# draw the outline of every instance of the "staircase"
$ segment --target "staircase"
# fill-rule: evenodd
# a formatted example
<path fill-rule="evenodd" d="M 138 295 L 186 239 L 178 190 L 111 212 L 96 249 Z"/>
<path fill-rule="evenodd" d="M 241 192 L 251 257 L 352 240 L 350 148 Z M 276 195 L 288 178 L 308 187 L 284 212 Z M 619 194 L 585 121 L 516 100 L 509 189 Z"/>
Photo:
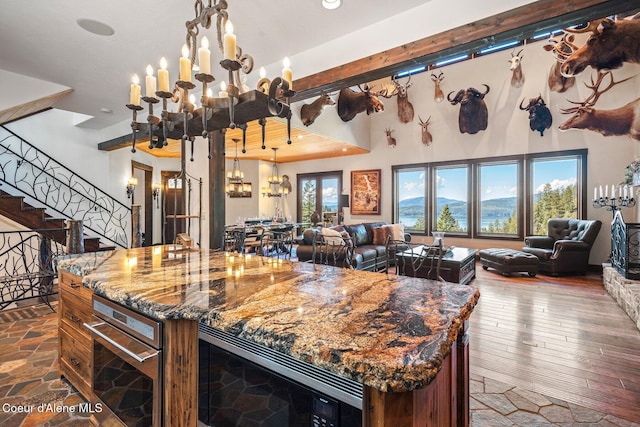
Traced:
<path fill-rule="evenodd" d="M 39 229 L 64 228 L 64 223 L 48 215 L 44 211 L 59 218 L 81 220 L 86 233 L 96 238 L 85 239 L 85 252 L 129 247 L 131 220 L 131 208 L 113 197 L 5 127 L 0 125 L 0 190 L 0 214 L 30 229 Z M 107 242 L 107 247 L 99 242 Z"/>
<path fill-rule="evenodd" d="M 44 208 L 33 207 L 25 202 L 23 196 L 14 196 L 0 190 L 0 215 L 4 216 L 19 224 L 30 229 L 44 230 L 51 229 L 56 229 L 52 233 L 53 240 L 65 246 L 66 242 L 65 233 L 59 230 L 65 228 L 65 219 L 55 218 L 47 214 Z M 85 252 L 95 252 L 115 249 L 115 245 L 105 245 L 100 242 L 100 238 L 85 236 L 84 241 Z"/>

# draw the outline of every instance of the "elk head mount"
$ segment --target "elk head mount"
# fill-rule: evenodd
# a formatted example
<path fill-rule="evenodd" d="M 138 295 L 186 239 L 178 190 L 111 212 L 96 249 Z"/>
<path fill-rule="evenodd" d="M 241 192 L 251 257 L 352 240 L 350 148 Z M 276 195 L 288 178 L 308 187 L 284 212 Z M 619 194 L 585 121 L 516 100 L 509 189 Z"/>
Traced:
<path fill-rule="evenodd" d="M 321 114 L 325 106 L 332 106 L 336 104 L 327 93 L 322 95 L 312 102 L 313 103 L 303 105 L 300 110 L 301 120 L 305 126 L 309 126 L 314 123 L 315 119 Z"/>
<path fill-rule="evenodd" d="M 435 85 L 434 94 L 434 101 L 438 103 L 442 102 L 444 99 L 444 94 L 441 87 L 442 81 L 445 77 L 443 72 L 441 70 L 439 74 L 437 76 L 433 73 L 431 74 L 431 78 Z"/>
<path fill-rule="evenodd" d="M 511 57 L 509 61 L 510 65 L 510 69 L 512 72 L 511 83 L 510 81 L 511 86 L 515 88 L 519 88 L 523 86 L 525 79 L 524 74 L 522 70 L 522 62 L 523 54 L 522 56 L 523 48 L 517 54 L 511 53 Z"/>
<path fill-rule="evenodd" d="M 585 44 L 570 55 L 561 67 L 562 74 L 566 76 L 574 76 L 580 73 L 589 65 L 597 71 L 615 69 L 621 67 L 624 62 L 640 63 L 640 23 L 639 14 L 626 19 L 614 21 L 610 17 L 590 22 L 585 29 L 565 29 L 564 32 L 575 33 L 592 33 Z"/>
<path fill-rule="evenodd" d="M 474 134 L 487 128 L 488 122 L 488 112 L 484 97 L 489 93 L 490 89 L 489 85 L 483 84 L 487 90 L 483 93 L 473 87 L 459 90 L 453 98 L 450 97 L 454 92 L 450 92 L 447 96 L 448 101 L 453 105 L 460 104 L 459 121 L 459 128 L 461 133 L 465 133 Z"/>
<path fill-rule="evenodd" d="M 396 139 L 391 135 L 393 131 L 392 129 L 388 128 L 386 128 L 384 132 L 385 132 L 386 137 L 387 141 L 389 147 L 394 148 L 396 147 Z"/>
<path fill-rule="evenodd" d="M 529 115 L 530 127 L 531 130 L 540 132 L 540 135 L 543 136 L 544 130 L 549 129 L 552 124 L 552 115 L 541 96 L 540 94 L 537 98 L 530 98 L 528 105 L 523 108 L 524 98 L 521 102 L 519 108 L 524 111 L 528 111 Z"/>
<path fill-rule="evenodd" d="M 544 50 L 552 52 L 556 60 L 553 64 L 549 72 L 548 79 L 548 86 L 551 91 L 562 93 L 575 85 L 575 77 L 567 77 L 562 75 L 561 70 L 562 65 L 566 59 L 578 48 L 573 44 L 575 36 L 571 34 L 565 33 L 559 38 L 552 38 L 548 40 L 548 44 L 543 46 Z"/>
<path fill-rule="evenodd" d="M 612 71 L 598 73 L 596 82 L 591 75 L 591 85 L 584 84 L 593 91 L 583 102 L 569 101 L 576 106 L 560 110 L 565 114 L 571 114 L 570 118 L 559 126 L 559 130 L 578 129 L 585 129 L 597 132 L 604 136 L 621 135 L 627 135 L 633 139 L 640 141 L 640 98 L 616 109 L 610 110 L 596 110 L 594 106 L 601 95 L 616 85 L 632 78 L 632 77 L 616 82 L 614 81 Z M 600 85 L 608 75 L 610 80 L 606 88 L 601 90 Z"/>
<path fill-rule="evenodd" d="M 428 132 L 428 127 L 430 123 L 431 116 L 425 121 L 422 120 L 419 115 L 419 124 L 421 127 L 421 137 L 422 143 L 426 146 L 427 146 L 431 145 L 432 141 L 432 135 Z"/>
<path fill-rule="evenodd" d="M 342 121 L 347 122 L 351 120 L 358 114 L 366 111 L 368 115 L 372 113 L 384 110 L 384 104 L 377 98 L 380 96 L 385 97 L 389 97 L 387 88 L 377 92 L 372 92 L 366 84 L 362 87 L 358 85 L 360 92 L 356 92 L 349 88 L 344 88 L 339 92 L 337 112 Z"/>

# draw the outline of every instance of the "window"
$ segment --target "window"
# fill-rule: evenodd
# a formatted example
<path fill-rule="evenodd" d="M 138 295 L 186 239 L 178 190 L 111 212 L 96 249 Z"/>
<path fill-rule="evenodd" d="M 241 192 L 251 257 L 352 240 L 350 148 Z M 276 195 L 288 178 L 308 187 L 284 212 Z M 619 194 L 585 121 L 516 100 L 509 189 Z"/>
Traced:
<path fill-rule="evenodd" d="M 434 198 L 436 202 L 433 206 L 435 210 L 433 213 L 431 228 L 433 230 L 457 233 L 469 234 L 469 196 L 468 192 L 469 168 L 467 165 L 461 166 L 439 166 L 433 168 L 433 174 Z"/>
<path fill-rule="evenodd" d="M 504 235 L 519 236 L 521 227 L 519 226 L 521 214 L 522 199 L 520 181 L 519 161 L 514 160 L 506 162 L 495 162 L 479 163 L 478 170 L 478 200 L 476 229 L 479 235 Z"/>
<path fill-rule="evenodd" d="M 449 235 L 464 237 L 502 239 L 521 239 L 525 235 L 547 235 L 546 222 L 551 217 L 583 218 L 587 208 L 586 192 L 582 190 L 587 181 L 586 170 L 587 150 L 566 151 L 414 165 L 393 166 L 393 222 L 404 222 L 406 231 L 414 233 L 429 233 L 433 231 L 444 231 Z"/>
<path fill-rule="evenodd" d="M 586 171 L 584 171 L 586 163 L 586 149 L 557 155 L 545 154 L 531 156 L 528 161 L 529 179 L 530 185 L 529 194 L 530 217 L 528 233 L 535 235 L 547 235 L 547 221 L 551 218 L 580 218 L 585 211 L 584 202 L 580 203 L 585 196 L 580 197 L 579 188 L 583 188 L 586 181 Z"/>
<path fill-rule="evenodd" d="M 425 167 L 419 167 L 417 168 L 411 168 L 395 170 L 393 175 L 394 183 L 394 193 L 396 196 L 394 199 L 394 222 L 404 224 L 406 230 L 410 232 L 425 232 L 426 224 L 426 206 L 425 202 L 426 180 Z"/>
<path fill-rule="evenodd" d="M 342 207 L 338 203 L 338 196 L 342 191 L 342 171 L 329 172 L 310 174 L 297 174 L 297 197 L 298 201 L 297 212 L 298 221 L 303 222 L 311 222 L 311 215 L 316 211 L 320 216 L 320 221 L 329 224 L 338 224 L 338 214 Z"/>

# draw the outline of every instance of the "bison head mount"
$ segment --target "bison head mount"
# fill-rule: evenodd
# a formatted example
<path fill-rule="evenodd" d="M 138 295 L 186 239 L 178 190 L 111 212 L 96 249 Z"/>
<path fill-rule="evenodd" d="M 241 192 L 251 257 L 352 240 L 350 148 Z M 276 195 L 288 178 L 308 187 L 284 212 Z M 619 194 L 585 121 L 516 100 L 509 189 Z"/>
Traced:
<path fill-rule="evenodd" d="M 489 93 L 490 89 L 489 85 L 483 84 L 486 88 L 486 92 L 481 92 L 473 87 L 459 90 L 453 98 L 451 96 L 454 92 L 450 92 L 447 96 L 448 101 L 453 105 L 460 104 L 459 121 L 459 128 L 461 133 L 465 133 L 474 134 L 487 128 L 488 120 L 488 111 L 483 98 Z"/>
<path fill-rule="evenodd" d="M 519 108 L 524 111 L 528 111 L 531 131 L 539 131 L 541 136 L 543 136 L 544 130 L 549 129 L 552 124 L 552 115 L 541 96 L 540 94 L 537 98 L 530 98 L 528 105 L 525 107 L 523 106 L 524 98 L 521 102 Z"/>

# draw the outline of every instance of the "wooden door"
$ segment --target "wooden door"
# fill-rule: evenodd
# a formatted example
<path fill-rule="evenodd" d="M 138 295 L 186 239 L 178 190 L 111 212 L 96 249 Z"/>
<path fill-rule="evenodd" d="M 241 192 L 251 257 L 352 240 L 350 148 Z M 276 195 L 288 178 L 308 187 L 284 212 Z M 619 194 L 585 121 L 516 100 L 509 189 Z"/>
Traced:
<path fill-rule="evenodd" d="M 184 198 L 182 188 L 182 179 L 177 178 L 179 171 L 161 171 L 162 181 L 163 196 L 162 205 L 163 231 L 163 243 L 174 243 L 175 236 L 186 231 L 184 219 L 178 218 L 173 218 L 174 214 L 177 216 L 184 216 Z"/>

